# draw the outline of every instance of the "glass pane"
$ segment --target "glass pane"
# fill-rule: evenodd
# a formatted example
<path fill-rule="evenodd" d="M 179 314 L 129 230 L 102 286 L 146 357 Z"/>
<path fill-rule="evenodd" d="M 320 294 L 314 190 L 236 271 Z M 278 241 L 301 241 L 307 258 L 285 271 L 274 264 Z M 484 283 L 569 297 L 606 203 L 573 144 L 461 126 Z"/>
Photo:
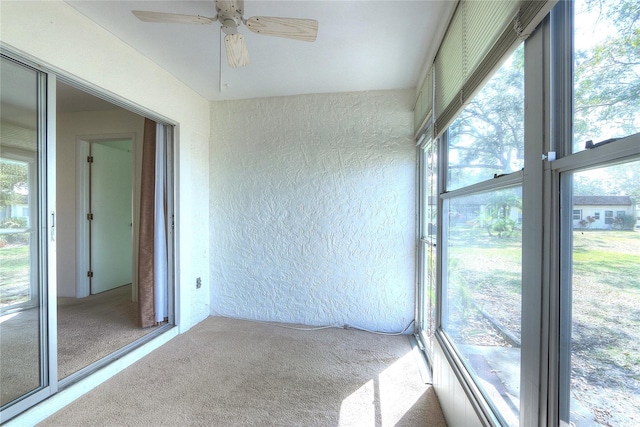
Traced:
<path fill-rule="evenodd" d="M 37 73 L 2 58 L 0 65 L 2 73 L 0 95 L 0 281 L 0 405 L 4 405 L 40 387 L 42 380 L 41 376 L 40 323 L 41 318 L 38 269 L 38 236 L 37 217 L 38 183 L 36 169 L 38 147 L 37 88 Z"/>
<path fill-rule="evenodd" d="M 428 235 L 428 225 L 429 221 L 428 216 L 429 176 L 429 167 L 430 147 L 428 146 L 425 148 L 420 150 L 420 154 L 419 165 L 420 169 L 419 173 L 420 179 L 419 197 L 420 211 L 419 225 L 420 233 L 420 237 L 423 241 Z"/>
<path fill-rule="evenodd" d="M 585 149 L 587 140 L 596 143 L 613 138 L 623 137 L 640 132 L 640 3 L 636 0 L 606 1 L 602 0 L 576 0 L 574 6 L 575 21 L 574 26 L 574 121 L 573 152 Z"/>
<path fill-rule="evenodd" d="M 522 236 L 521 229 L 522 188 L 518 187 L 450 199 L 444 204 L 444 215 L 448 222 L 444 239 L 444 255 L 446 260 L 444 284 L 445 290 L 443 326 L 475 381 L 488 401 L 507 425 L 517 425 L 519 417 L 521 311 L 522 279 Z"/>
<path fill-rule="evenodd" d="M 571 349 L 570 367 L 566 368 L 570 375 L 570 414 L 564 414 L 564 421 L 577 425 L 630 426 L 640 424 L 640 203 L 640 161 L 573 173 L 573 210 L 583 210 L 582 220 L 573 219 L 570 293 L 566 296 L 571 302 L 571 316 L 564 317 L 571 322 L 565 330 L 570 330 L 570 343 L 564 342 L 563 347 Z"/>
<path fill-rule="evenodd" d="M 490 179 L 497 175 L 522 170 L 524 163 L 524 45 L 521 45 L 463 110 L 448 130 L 447 157 L 447 190 L 452 190 Z"/>
<path fill-rule="evenodd" d="M 428 323 L 428 330 L 429 337 L 432 341 L 436 328 L 436 308 L 437 262 L 436 253 L 438 206 L 438 142 L 434 141 L 431 145 L 428 153 L 427 176 L 427 185 L 428 193 L 426 199 L 426 208 L 425 210 L 427 223 L 426 226 L 427 264 L 426 291 L 425 295 L 428 300 L 430 308 L 426 316 Z"/>
<path fill-rule="evenodd" d="M 433 142 L 422 152 L 421 167 L 421 216 L 420 220 L 421 226 L 421 271 L 420 282 L 422 299 L 421 304 L 421 316 L 423 337 L 428 344 L 427 351 L 430 353 L 436 325 L 436 260 L 437 202 L 437 143 Z"/>

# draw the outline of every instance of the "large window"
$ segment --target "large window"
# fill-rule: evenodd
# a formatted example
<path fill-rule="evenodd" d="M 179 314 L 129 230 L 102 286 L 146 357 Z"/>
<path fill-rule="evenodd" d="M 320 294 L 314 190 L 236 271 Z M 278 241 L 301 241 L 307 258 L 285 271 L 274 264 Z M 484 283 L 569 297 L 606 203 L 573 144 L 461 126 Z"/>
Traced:
<path fill-rule="evenodd" d="M 524 50 L 522 44 L 507 60 L 453 122 L 446 134 L 447 182 L 443 208 L 443 300 L 442 327 L 483 397 L 503 424 L 519 425 L 522 262 L 522 191 L 520 170 L 523 166 L 524 130 Z"/>
<path fill-rule="evenodd" d="M 638 134 L 640 127 L 640 4 L 635 0 L 608 1 L 575 0 L 564 23 L 573 22 L 571 34 L 573 45 L 571 86 L 572 121 L 572 138 L 565 149 L 567 155 L 556 168 L 560 173 L 560 289 L 558 396 L 559 422 L 564 425 L 636 425 L 640 423 L 640 335 L 639 309 L 640 305 L 640 236 L 637 231 L 635 218 L 640 198 L 640 154 Z M 581 221 L 569 220 L 569 212 L 582 209 L 586 216 Z"/>
<path fill-rule="evenodd" d="M 522 194 L 521 187 L 517 187 L 456 198 L 448 199 L 443 210 L 449 220 L 445 239 L 446 279 L 445 283 L 446 295 L 443 325 L 482 392 L 508 425 L 517 425 L 519 413 L 520 359 L 522 241 L 520 227 Z"/>
<path fill-rule="evenodd" d="M 439 395 L 457 425 L 488 425 L 613 426 L 640 425 L 640 236 L 640 3 L 636 0 L 578 0 L 554 2 L 549 15 L 523 35 L 525 48 L 493 50 L 485 62 L 500 64 L 490 78 L 469 76 L 444 109 L 437 104 L 457 63 L 464 72 L 465 56 L 449 46 L 465 45 L 464 23 L 476 16 L 461 8 L 459 27 L 451 24 L 435 60 L 434 117 L 440 158 L 437 222 L 436 341 L 444 356 L 444 369 L 434 374 L 434 385 L 456 391 Z M 525 16 L 544 16 L 547 11 L 521 9 L 512 23 L 518 29 Z M 475 413 L 470 416 L 458 396 L 465 393 Z M 506 29 L 495 45 L 508 38 Z M 526 7 L 544 2 L 521 2 Z M 421 209 L 426 212 L 428 193 Z"/>

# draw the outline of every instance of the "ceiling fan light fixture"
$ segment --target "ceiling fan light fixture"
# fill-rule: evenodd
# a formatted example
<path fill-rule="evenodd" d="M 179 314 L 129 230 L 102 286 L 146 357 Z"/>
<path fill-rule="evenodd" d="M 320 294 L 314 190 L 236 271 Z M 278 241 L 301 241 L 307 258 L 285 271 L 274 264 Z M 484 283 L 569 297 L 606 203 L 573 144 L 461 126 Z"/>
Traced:
<path fill-rule="evenodd" d="M 237 34 L 238 33 L 237 28 L 238 25 L 236 21 L 230 18 L 223 20 L 222 22 L 221 20 L 222 25 L 221 30 L 227 35 Z"/>

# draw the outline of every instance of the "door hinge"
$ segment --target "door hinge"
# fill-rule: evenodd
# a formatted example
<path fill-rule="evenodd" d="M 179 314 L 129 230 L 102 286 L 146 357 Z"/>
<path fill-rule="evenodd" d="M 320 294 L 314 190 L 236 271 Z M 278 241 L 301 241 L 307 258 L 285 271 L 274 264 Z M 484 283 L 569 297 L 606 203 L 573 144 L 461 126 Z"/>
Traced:
<path fill-rule="evenodd" d="M 87 162 L 89 163 L 93 163 L 94 158 L 92 157 L 94 156 L 88 156 L 87 158 Z"/>
<path fill-rule="evenodd" d="M 91 278 L 93 277 L 93 273 L 92 271 L 88 271 L 87 273 L 87 277 Z"/>
<path fill-rule="evenodd" d="M 87 216 L 87 220 L 93 220 L 93 215 L 92 213 L 88 213 Z"/>

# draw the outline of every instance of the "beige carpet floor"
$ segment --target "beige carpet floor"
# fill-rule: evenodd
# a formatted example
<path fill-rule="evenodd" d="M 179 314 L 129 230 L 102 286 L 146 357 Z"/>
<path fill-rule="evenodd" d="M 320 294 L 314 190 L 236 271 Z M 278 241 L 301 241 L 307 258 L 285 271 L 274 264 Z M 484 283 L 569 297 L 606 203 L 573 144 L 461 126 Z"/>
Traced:
<path fill-rule="evenodd" d="M 384 336 L 356 330 L 326 329 L 311 331 L 294 330 L 277 326 L 211 316 L 187 332 L 177 337 L 42 422 L 42 426 L 430 426 L 446 426 L 434 389 L 421 380 L 418 363 L 407 336 Z"/>
<path fill-rule="evenodd" d="M 5 404 L 40 386 L 40 365 L 39 360 L 40 350 L 38 314 L 40 310 L 32 308 L 16 313 L 6 314 L 0 317 L 0 406 Z"/>
<path fill-rule="evenodd" d="M 62 379 L 95 362 L 156 329 L 156 327 L 141 329 L 138 324 L 138 303 L 131 300 L 131 285 L 125 285 L 112 290 L 80 299 L 74 298 L 58 298 L 58 378 Z"/>
<path fill-rule="evenodd" d="M 157 327 L 142 329 L 138 326 L 138 304 L 131 301 L 131 284 L 81 299 L 71 298 L 58 298 L 58 378 L 63 379 L 153 331 Z M 5 404 L 39 386 L 39 309 L 29 309 L 0 317 L 0 404 Z"/>

